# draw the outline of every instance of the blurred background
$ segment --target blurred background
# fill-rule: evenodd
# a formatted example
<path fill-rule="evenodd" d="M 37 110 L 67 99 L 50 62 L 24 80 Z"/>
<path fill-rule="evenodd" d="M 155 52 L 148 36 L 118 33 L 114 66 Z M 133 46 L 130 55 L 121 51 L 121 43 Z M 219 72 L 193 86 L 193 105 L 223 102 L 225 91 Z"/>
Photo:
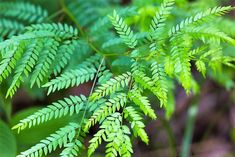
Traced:
<path fill-rule="evenodd" d="M 142 141 L 134 140 L 134 157 L 186 157 L 187 155 L 197 157 L 235 157 L 235 90 L 234 85 L 235 77 L 235 73 L 234 69 L 226 69 L 220 74 L 210 74 L 206 79 L 198 75 L 195 69 L 193 73 L 200 86 L 200 93 L 196 95 L 186 95 L 184 91 L 180 85 L 176 85 L 173 95 L 172 102 L 176 105 L 172 116 L 166 118 L 164 111 L 160 108 L 156 108 L 158 119 L 154 121 L 145 120 L 147 125 L 146 130 L 150 138 L 150 143 L 146 146 Z M 6 157 L 1 155 L 1 150 L 8 149 L 12 152 L 12 156 L 28 148 L 59 128 L 69 121 L 70 117 L 63 118 L 61 121 L 51 121 L 46 124 L 26 130 L 19 134 L 9 129 L 21 119 L 56 100 L 66 95 L 74 94 L 77 95 L 81 94 L 88 95 L 91 87 L 91 82 L 75 88 L 56 93 L 46 97 L 46 91 L 36 88 L 30 89 L 26 86 L 21 88 L 13 98 L 13 100 L 5 99 L 5 90 L 7 83 L 0 86 L 0 157 Z M 177 0 L 177 6 L 183 11 L 176 13 L 181 16 L 185 11 L 192 12 L 213 6 L 224 5 L 231 5 L 235 6 L 235 0 Z M 235 11 L 229 14 L 221 25 L 223 29 L 235 38 Z M 53 0 L 49 3 L 44 0 L 40 0 L 41 5 L 49 9 L 51 13 L 56 12 L 60 6 L 57 0 Z M 123 0 L 119 2 L 122 6 L 142 3 L 139 1 Z M 227 46 L 224 52 L 235 57 L 235 48 Z M 101 156 L 102 148 L 93 156 Z M 146 0 L 148 5 L 158 0 Z M 58 21 L 64 18 L 62 14 L 56 20 Z M 95 127 L 91 132 L 91 135 L 97 131 Z M 27 0 L 31 2 L 39 2 L 36 0 Z M 56 153 L 48 156 L 59 156 Z M 155 103 L 153 98 L 152 103 Z"/>

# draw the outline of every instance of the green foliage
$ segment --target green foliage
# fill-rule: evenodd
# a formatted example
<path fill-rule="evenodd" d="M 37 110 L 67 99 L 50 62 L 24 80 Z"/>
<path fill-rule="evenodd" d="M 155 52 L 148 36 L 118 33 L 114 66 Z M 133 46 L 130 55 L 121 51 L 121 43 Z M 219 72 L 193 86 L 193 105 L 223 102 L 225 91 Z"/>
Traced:
<path fill-rule="evenodd" d="M 129 83 L 131 78 L 130 75 L 131 75 L 130 72 L 126 72 L 128 73 L 125 73 L 121 75 L 115 77 L 109 80 L 105 83 L 100 85 L 93 93 L 90 98 L 93 99 L 98 99 L 100 98 L 116 92 L 117 91 L 118 91 L 122 88 L 127 87 Z"/>
<path fill-rule="evenodd" d="M 20 20 L 28 21 L 32 23 L 33 22 L 42 22 L 43 20 L 43 18 L 47 16 L 47 12 L 42 9 L 41 7 L 35 6 L 29 3 L 20 2 L 16 3 L 8 2 L 1 2 L 0 7 L 1 12 L 0 13 L 1 16 L 12 17 L 16 18 Z"/>
<path fill-rule="evenodd" d="M 12 21 L 7 19 L 1 18 L 0 23 L 0 35 L 1 37 L 8 36 L 9 36 L 9 37 L 22 31 L 24 27 L 23 24 L 19 23 L 20 22 Z"/>
<path fill-rule="evenodd" d="M 231 35 L 226 33 L 213 23 L 216 19 L 235 8 L 230 6 L 224 7 L 215 7 L 195 14 L 188 12 L 176 18 L 175 0 L 164 0 L 160 7 L 149 11 L 142 4 L 151 5 L 146 1 L 134 1 L 135 6 L 122 8 L 116 2 L 109 0 L 93 0 L 89 1 L 85 0 L 72 1 L 68 2 L 61 0 L 62 11 L 55 12 L 55 15 L 63 13 L 63 18 L 58 19 L 61 23 L 44 23 L 52 19 L 45 19 L 47 13 L 39 7 L 23 2 L 9 3 L 1 2 L 0 17 L 5 17 L 0 20 L 0 26 L 10 28 L 4 31 L 0 30 L 3 40 L 0 44 L 0 83 L 10 78 L 10 85 L 7 90 L 6 96 L 13 96 L 22 83 L 32 87 L 36 84 L 40 87 L 47 88 L 47 95 L 55 92 L 80 85 L 89 81 L 93 81 L 90 93 L 87 97 L 83 96 L 72 96 L 59 100 L 44 108 L 28 116 L 13 127 L 19 131 L 38 125 L 48 124 L 53 118 L 59 121 L 62 117 L 74 115 L 78 118 L 29 149 L 21 153 L 20 157 L 30 157 L 47 155 L 59 148 L 64 148 L 59 156 L 77 156 L 83 153 L 84 140 L 92 127 L 98 125 L 99 129 L 89 142 L 88 151 L 90 157 L 102 143 L 106 144 L 105 152 L 106 156 L 124 156 L 128 157 L 133 154 L 131 136 L 138 137 L 148 145 L 149 139 L 145 129 L 145 118 L 157 119 L 154 108 L 161 107 L 166 111 L 166 117 L 170 118 L 174 110 L 174 81 L 178 80 L 188 94 L 198 92 L 198 87 L 192 73 L 192 64 L 196 65 L 197 69 L 205 78 L 210 71 L 220 73 L 225 65 L 234 68 L 234 57 L 223 53 L 225 43 L 230 46 L 234 46 L 235 41 Z M 146 93 L 150 93 L 157 101 L 151 101 Z M 25 27 L 22 23 L 24 22 L 28 24 L 36 23 Z M 16 19 L 20 21 L 11 21 L 8 17 Z M 150 12 L 142 14 L 142 9 Z M 66 21 L 74 24 L 62 24 Z M 119 70 L 115 71 L 114 64 Z M 182 18 L 186 19 L 178 23 Z M 190 16 L 185 18 L 185 14 Z"/>
<path fill-rule="evenodd" d="M 129 99 L 133 101 L 142 111 L 144 114 L 152 118 L 152 119 L 156 119 L 156 114 L 155 114 L 153 109 L 151 108 L 151 104 L 149 102 L 148 98 L 144 96 L 143 97 L 140 93 L 140 90 L 139 92 L 137 88 L 136 90 L 133 90 L 128 93 Z"/>
<path fill-rule="evenodd" d="M 107 101 L 106 102 L 105 104 L 100 106 L 99 108 L 95 110 L 93 114 L 89 119 L 87 123 L 86 122 L 85 130 L 88 131 L 91 126 L 96 124 L 96 123 L 101 121 L 103 120 L 109 115 L 119 110 L 122 106 L 123 108 L 127 100 L 127 95 L 124 93 L 119 93 L 112 98 Z"/>
<path fill-rule="evenodd" d="M 84 135 L 82 136 L 80 136 L 76 139 L 75 139 L 71 142 L 66 144 L 65 147 L 65 148 L 61 153 L 60 155 L 63 157 L 67 157 L 67 156 L 71 157 L 75 156 L 74 157 L 79 155 L 80 154 L 80 150 L 84 148 L 83 143 L 84 145 L 84 138 L 83 136 L 86 136 Z"/>
<path fill-rule="evenodd" d="M 41 142 L 37 144 L 26 151 L 21 153 L 22 154 L 17 156 L 20 157 L 32 156 L 30 155 L 32 154 L 35 156 L 42 156 L 42 154 L 46 155 L 54 150 L 58 147 L 60 147 L 60 148 L 73 140 L 76 134 L 76 129 L 80 128 L 79 127 L 79 125 L 75 123 L 71 123 L 57 131 L 56 132 L 45 139 L 40 141 Z"/>
<path fill-rule="evenodd" d="M 8 88 L 7 96 L 13 96 L 17 89 L 20 85 L 23 80 L 24 74 L 26 77 L 30 77 L 31 87 L 36 83 L 40 87 L 42 82 L 49 78 L 51 73 L 50 69 L 57 57 L 58 53 L 62 53 L 68 50 L 73 51 L 74 49 L 74 44 L 64 49 L 65 45 L 69 41 L 74 42 L 72 38 L 76 37 L 78 33 L 77 30 L 72 27 L 65 24 L 51 24 L 39 24 L 26 27 L 26 32 L 18 36 L 14 36 L 9 39 L 4 41 L 0 44 L 2 56 L 3 59 L 0 64 L 0 82 L 8 77 L 14 70 L 14 74 L 12 83 L 9 89 Z M 62 63 L 59 62 L 56 66 L 56 69 L 60 69 L 62 67 L 66 64 L 66 60 Z M 66 54 L 67 56 L 72 55 L 68 51 Z"/>
<path fill-rule="evenodd" d="M 101 140 L 106 140 L 107 136 L 106 138 L 105 130 L 105 126 L 104 128 L 99 130 L 89 142 L 90 144 L 88 150 L 88 156 L 91 156 L 95 151 L 101 143 L 103 141 Z"/>
<path fill-rule="evenodd" d="M 39 6 L 25 2 L 5 2 L 1 1 L 0 4 L 0 37 L 4 38 L 5 37 L 10 37 L 14 35 L 23 31 L 25 25 L 26 26 L 29 24 L 35 23 L 39 23 L 45 21 L 48 15 L 47 11 L 42 8 Z"/>
<path fill-rule="evenodd" d="M 106 146 L 106 156 L 117 156 L 118 153 L 121 156 L 130 157 L 133 152 L 132 147 L 132 145 L 129 136 L 130 132 L 129 128 L 125 125 L 122 125 L 122 118 L 120 113 L 115 113 L 106 119 L 108 120 L 103 122 L 103 126 L 106 127 L 107 136 L 107 140 L 108 144 Z"/>
<path fill-rule="evenodd" d="M 17 131 L 13 131 L 17 141 L 17 151 L 20 152 L 25 150 L 34 145 L 42 139 L 43 139 L 56 130 L 66 125 L 72 120 L 73 120 L 75 115 L 71 116 L 68 115 L 63 117 L 59 119 L 52 119 L 50 120 L 45 123 L 40 123 L 40 125 L 36 125 L 32 127 L 29 129 L 25 128 L 24 130 L 19 133 Z M 11 126 L 13 126 L 19 123 L 20 120 L 24 119 L 29 116 L 33 114 L 39 110 L 43 108 L 44 107 L 39 107 L 33 106 L 35 107 L 30 107 L 22 110 L 13 115 L 10 122 Z M 37 136 L 34 135 L 37 134 Z"/>
<path fill-rule="evenodd" d="M 110 17 L 110 18 L 112 22 L 112 23 L 117 31 L 117 32 L 126 45 L 127 45 L 131 48 L 135 48 L 136 44 L 137 46 L 137 41 L 136 37 L 131 29 L 127 25 L 122 18 L 118 15 L 116 11 L 114 10 L 113 14 L 114 15 Z"/>
<path fill-rule="evenodd" d="M 0 131 L 1 129 L 0 138 L 0 152 L 2 157 L 15 157 L 16 155 L 16 149 L 17 151 L 16 144 L 16 140 L 12 132 L 8 126 L 2 121 L 0 121 Z"/>
<path fill-rule="evenodd" d="M 155 62 L 151 64 L 151 69 L 153 77 L 153 81 L 156 87 L 158 92 L 158 96 L 161 103 L 161 105 L 165 105 L 166 107 L 167 101 L 167 96 L 168 90 L 167 81 L 167 77 L 164 70 L 164 66 L 160 64 L 159 64 L 156 62 Z"/>
<path fill-rule="evenodd" d="M 189 29 L 191 30 L 187 29 L 189 30 L 184 30 L 185 33 L 190 34 L 195 38 L 197 38 L 201 40 L 206 43 L 206 42 L 211 41 L 218 42 L 219 44 L 221 40 L 224 41 L 225 41 L 231 44 L 231 45 L 235 45 L 235 40 L 223 32 L 215 28 L 211 27 L 206 27 L 208 28 L 202 27 L 196 27 L 198 28 Z"/>
<path fill-rule="evenodd" d="M 89 58 L 78 66 L 76 69 L 72 69 L 63 73 L 59 76 L 42 86 L 48 88 L 48 94 L 52 93 L 50 92 L 54 92 L 57 90 L 59 90 L 75 86 L 75 85 L 77 86 L 85 82 L 88 82 L 89 80 L 93 80 L 97 71 L 97 68 L 99 67 L 96 67 L 97 63 L 100 59 L 100 57 L 96 55 Z"/>
<path fill-rule="evenodd" d="M 102 129 L 94 135 L 94 138 L 89 141 L 90 143 L 89 149 L 88 152 L 88 156 L 92 156 L 90 155 L 95 151 L 102 140 L 108 142 L 108 144 L 106 146 L 106 157 L 113 156 L 119 156 L 117 155 L 129 157 L 133 152 L 131 142 L 129 136 L 130 132 L 129 128 L 125 125 L 122 125 L 122 118 L 121 114 L 116 112 L 112 114 L 103 121 L 100 127 Z"/>
<path fill-rule="evenodd" d="M 172 36 L 178 33 L 182 30 L 188 26 L 190 26 L 190 25 L 199 23 L 203 21 L 207 21 L 208 18 L 212 18 L 214 16 L 219 16 L 224 15 L 224 14 L 229 12 L 229 11 L 233 10 L 233 7 L 229 6 L 225 6 L 227 7 L 218 7 L 210 8 L 205 11 L 197 13 L 195 16 L 190 16 L 192 17 L 187 18 L 184 20 L 179 24 L 173 27 L 172 28 L 170 32 L 169 31 L 169 36 Z"/>
<path fill-rule="evenodd" d="M 135 136 L 139 136 L 143 142 L 145 142 L 147 145 L 149 141 L 148 136 L 144 129 L 145 127 L 144 123 L 143 122 L 143 118 L 139 115 L 141 114 L 137 112 L 134 107 L 130 106 L 126 107 L 124 112 L 125 116 L 126 117 L 130 117 L 131 127 L 133 130 Z"/>
<path fill-rule="evenodd" d="M 156 13 L 154 17 L 151 22 L 150 28 L 152 32 L 151 36 L 153 39 L 157 39 L 159 38 L 159 34 L 162 30 L 164 27 L 166 23 L 164 22 L 166 21 L 168 16 L 169 16 L 171 10 L 172 10 L 174 2 L 174 0 L 164 0 L 159 9 Z"/>
<path fill-rule="evenodd" d="M 59 118 L 63 116 L 65 116 L 69 114 L 70 116 L 74 114 L 74 113 L 78 113 L 77 114 L 83 109 L 86 102 L 86 97 L 82 95 L 80 97 L 76 96 L 71 96 L 68 98 L 64 98 L 64 100 L 60 100 L 57 102 L 55 102 L 45 108 L 44 108 L 22 120 L 17 125 L 12 128 L 14 129 L 18 129 L 18 132 L 25 129 L 25 128 L 29 127 L 29 128 L 36 125 L 40 125 L 40 123 L 44 123 L 52 119 L 53 118 Z"/>

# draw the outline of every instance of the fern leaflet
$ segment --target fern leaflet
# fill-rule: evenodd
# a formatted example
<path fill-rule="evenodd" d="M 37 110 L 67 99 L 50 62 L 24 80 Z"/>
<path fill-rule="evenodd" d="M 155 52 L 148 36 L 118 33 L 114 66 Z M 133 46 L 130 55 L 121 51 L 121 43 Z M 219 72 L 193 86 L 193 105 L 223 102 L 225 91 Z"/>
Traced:
<path fill-rule="evenodd" d="M 76 128 L 77 130 L 80 126 L 78 124 L 74 123 L 70 123 L 70 124 L 62 128 L 55 133 L 50 135 L 50 136 L 43 140 L 41 140 L 38 144 L 23 152 L 19 155 L 16 157 L 27 157 L 32 156 L 32 153 L 35 156 L 42 156 L 43 154 L 46 155 L 49 153 L 50 153 L 56 149 L 59 145 L 60 148 L 73 140 L 76 134 Z"/>
<path fill-rule="evenodd" d="M 113 16 L 110 16 L 111 21 L 117 31 L 117 32 L 123 40 L 125 44 L 129 46 L 131 48 L 136 48 L 134 47 L 138 44 L 137 43 L 136 37 L 131 29 L 127 25 L 122 18 L 118 15 L 116 11 L 114 9 Z"/>
<path fill-rule="evenodd" d="M 29 128 L 33 126 L 38 125 L 41 123 L 45 123 L 47 121 L 52 119 L 53 118 L 59 118 L 66 115 L 71 115 L 75 113 L 77 114 L 83 109 L 86 102 L 87 101 L 85 96 L 81 95 L 80 97 L 76 96 L 71 96 L 68 98 L 64 98 L 64 100 L 60 100 L 56 102 L 52 103 L 52 105 L 46 106 L 48 107 L 42 109 L 20 121 L 20 123 L 19 123 L 12 128 L 14 129 L 18 129 L 18 132 L 25 129 L 25 128 L 29 127 Z"/>

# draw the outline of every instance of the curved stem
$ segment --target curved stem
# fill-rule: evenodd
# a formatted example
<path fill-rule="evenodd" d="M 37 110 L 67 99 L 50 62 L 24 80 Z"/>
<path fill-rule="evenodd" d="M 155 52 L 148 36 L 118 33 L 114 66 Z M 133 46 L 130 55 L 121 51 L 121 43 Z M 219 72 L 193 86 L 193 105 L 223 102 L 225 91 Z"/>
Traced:
<path fill-rule="evenodd" d="M 68 16 L 76 25 L 80 32 L 82 36 L 85 36 L 85 34 L 82 28 L 76 19 L 70 11 L 65 4 L 64 0 L 60 0 L 60 2 L 62 9 Z"/>

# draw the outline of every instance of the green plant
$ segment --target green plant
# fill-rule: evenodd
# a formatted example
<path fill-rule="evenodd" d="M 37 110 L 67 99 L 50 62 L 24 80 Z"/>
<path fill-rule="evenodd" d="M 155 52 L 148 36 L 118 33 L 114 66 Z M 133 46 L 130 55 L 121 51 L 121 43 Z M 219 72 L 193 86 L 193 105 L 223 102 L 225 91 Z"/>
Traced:
<path fill-rule="evenodd" d="M 45 20 L 48 14 L 47 11 L 46 11 L 40 7 L 29 3 L 19 2 L 16 3 L 12 2 L 0 2 L 0 18 L 1 16 L 0 23 L 0 36 L 2 37 L 6 37 L 4 36 L 10 37 L 15 34 L 17 34 L 23 31 L 25 25 L 31 24 L 34 23 L 39 23 Z"/>
<path fill-rule="evenodd" d="M 93 84 L 89 96 L 70 96 L 61 100 L 57 101 L 20 121 L 21 122 L 12 128 L 20 131 L 46 122 L 52 119 L 58 119 L 70 115 L 78 116 L 68 124 L 29 149 L 21 153 L 18 157 L 39 156 L 46 155 L 54 151 L 58 148 L 63 148 L 60 156 L 78 156 L 84 146 L 84 141 L 91 127 L 98 124 L 100 129 L 89 142 L 88 156 L 92 155 L 102 142 L 106 143 L 106 156 L 129 156 L 133 153 L 131 135 L 138 137 L 147 144 L 149 140 L 145 128 L 144 117 L 157 118 L 154 109 L 148 98 L 147 92 L 156 97 L 159 102 L 159 106 L 165 109 L 169 118 L 173 111 L 169 97 L 173 96 L 174 85 L 173 81 L 178 80 L 188 94 L 198 92 L 198 85 L 192 74 L 192 63 L 205 78 L 208 69 L 219 73 L 225 65 L 234 68 L 234 58 L 223 54 L 223 42 L 235 46 L 235 40 L 215 26 L 211 21 L 233 10 L 232 6 L 220 7 L 214 7 L 191 15 L 176 25 L 171 13 L 175 3 L 175 0 L 164 0 L 162 4 L 154 9 L 155 13 L 147 17 L 143 28 L 133 24 L 133 31 L 129 23 L 137 23 L 141 16 L 137 13 L 141 8 L 128 7 L 124 8 L 118 7 L 117 2 L 103 0 L 98 3 L 94 0 L 90 1 L 84 0 L 73 2 L 68 3 L 61 0 L 61 5 L 69 20 L 75 24 L 76 28 L 67 24 L 55 23 L 42 23 L 26 26 L 17 36 L 2 36 L 5 40 L 0 43 L 1 62 L 0 67 L 0 82 L 5 81 L 8 77 L 13 76 L 6 95 L 12 97 L 23 82 L 27 80 L 32 88 L 36 83 L 39 88 L 48 88 L 48 95 L 59 90 L 77 86 L 83 83 L 93 80 Z M 13 12 L 11 15 L 20 19 L 38 22 L 45 21 L 34 12 L 35 17 L 26 18 Z M 85 56 L 85 61 L 78 64 L 70 62 L 77 56 Z M 21 3 L 19 8 L 28 11 L 32 6 L 27 3 Z M 103 12 L 98 9 L 105 6 L 114 6 L 115 10 L 109 8 Z M 118 70 L 114 68 L 119 66 L 125 67 Z M 0 7 L 8 9 L 8 4 Z M 136 1 L 136 6 L 143 1 Z M 16 5 L 19 3 L 11 3 L 11 6 Z M 39 15 L 43 12 L 38 9 Z"/>

